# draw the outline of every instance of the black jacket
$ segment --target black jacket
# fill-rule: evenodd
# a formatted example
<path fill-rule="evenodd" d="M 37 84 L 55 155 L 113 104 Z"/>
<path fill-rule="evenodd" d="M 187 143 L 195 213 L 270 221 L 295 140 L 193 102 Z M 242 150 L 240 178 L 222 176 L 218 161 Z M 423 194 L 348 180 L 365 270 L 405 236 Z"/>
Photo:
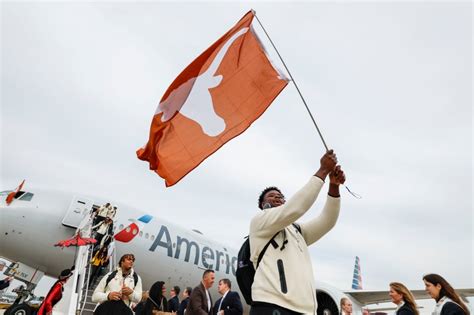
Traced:
<path fill-rule="evenodd" d="M 415 313 L 413 309 L 408 305 L 405 303 L 401 308 L 396 311 L 396 315 L 415 315 Z"/>
<path fill-rule="evenodd" d="M 441 311 L 441 315 L 465 315 L 465 313 L 463 309 L 457 304 L 452 302 L 447 302 L 443 307 Z"/>
<path fill-rule="evenodd" d="M 216 301 L 214 305 L 213 312 L 214 315 L 217 314 L 219 306 L 222 300 L 222 305 L 221 304 L 220 310 L 224 310 L 224 314 L 227 315 L 242 315 L 243 313 L 243 309 L 240 297 L 238 293 L 233 291 L 229 291 L 223 300 L 222 299 L 222 297 Z"/>
<path fill-rule="evenodd" d="M 5 278 L 4 280 L 0 280 L 0 290 L 2 290 L 6 288 L 10 285 L 10 281 L 7 281 Z"/>
<path fill-rule="evenodd" d="M 189 302 L 189 297 L 187 297 L 187 298 L 181 301 L 180 306 L 178 311 L 178 315 L 184 315 L 184 311 L 185 311 Z"/>
<path fill-rule="evenodd" d="M 180 306 L 179 300 L 177 296 L 174 296 L 174 297 L 168 300 L 168 311 L 171 312 L 177 312 L 179 309 L 179 304 Z"/>

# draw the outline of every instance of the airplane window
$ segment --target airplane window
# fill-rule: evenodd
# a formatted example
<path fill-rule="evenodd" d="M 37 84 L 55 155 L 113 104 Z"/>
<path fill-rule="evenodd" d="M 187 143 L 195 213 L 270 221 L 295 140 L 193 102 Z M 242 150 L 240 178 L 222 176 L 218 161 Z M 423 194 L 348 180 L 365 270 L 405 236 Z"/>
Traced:
<path fill-rule="evenodd" d="M 150 238 L 149 237 L 149 233 L 146 233 L 145 236 L 146 239 Z"/>
<path fill-rule="evenodd" d="M 173 248 L 176 248 L 176 243 L 173 243 Z"/>
<path fill-rule="evenodd" d="M 155 236 L 153 235 L 151 235 L 150 239 L 153 241 L 155 238 Z"/>
<path fill-rule="evenodd" d="M 140 237 L 144 236 L 143 235 L 143 231 L 140 231 L 139 234 Z"/>
<path fill-rule="evenodd" d="M 33 193 L 27 192 L 25 193 L 20 197 L 17 199 L 24 201 L 31 201 L 34 195 Z"/>
<path fill-rule="evenodd" d="M 19 199 L 25 192 L 24 191 L 20 191 L 16 193 L 14 197 L 15 199 Z"/>
<path fill-rule="evenodd" d="M 122 224 L 120 224 L 119 228 L 121 231 L 124 227 L 124 225 Z"/>
<path fill-rule="evenodd" d="M 133 229 L 132 233 L 134 234 L 132 235 L 136 235 L 138 233 L 137 229 Z"/>
<path fill-rule="evenodd" d="M 129 225 L 126 229 L 126 232 L 129 233 L 131 229 Z"/>

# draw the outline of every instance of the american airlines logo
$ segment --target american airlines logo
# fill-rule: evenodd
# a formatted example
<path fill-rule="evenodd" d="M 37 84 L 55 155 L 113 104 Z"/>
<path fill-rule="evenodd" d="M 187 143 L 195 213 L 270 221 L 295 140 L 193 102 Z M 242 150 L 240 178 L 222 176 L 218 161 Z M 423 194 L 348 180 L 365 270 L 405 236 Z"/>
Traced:
<path fill-rule="evenodd" d="M 137 220 L 133 219 L 131 219 L 132 223 L 125 228 L 119 232 L 114 236 L 115 240 L 126 243 L 130 242 L 133 239 L 139 234 L 142 225 L 148 223 L 154 218 L 150 215 L 144 215 Z"/>
<path fill-rule="evenodd" d="M 225 251 L 217 250 L 207 246 L 200 246 L 198 242 L 176 235 L 175 250 L 173 250 L 173 243 L 167 226 L 162 225 L 156 238 L 149 249 L 153 253 L 158 247 L 162 247 L 170 258 L 191 262 L 197 266 L 201 266 L 206 269 L 211 269 L 229 274 L 231 272 L 235 277 L 236 271 L 237 257 L 232 257 Z"/>

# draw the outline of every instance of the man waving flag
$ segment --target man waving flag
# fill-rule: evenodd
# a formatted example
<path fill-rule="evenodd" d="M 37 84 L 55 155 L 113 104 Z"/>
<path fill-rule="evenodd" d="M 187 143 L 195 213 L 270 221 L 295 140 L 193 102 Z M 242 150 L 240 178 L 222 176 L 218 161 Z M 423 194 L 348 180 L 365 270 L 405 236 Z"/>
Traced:
<path fill-rule="evenodd" d="M 245 131 L 268 107 L 288 83 L 288 79 L 272 65 L 257 35 L 251 27 L 255 12 L 249 11 L 238 23 L 191 63 L 172 83 L 163 96 L 155 112 L 151 125 L 148 143 L 137 151 L 138 158 L 149 162 L 150 168 L 164 178 L 167 186 L 172 186 L 228 141 Z"/>

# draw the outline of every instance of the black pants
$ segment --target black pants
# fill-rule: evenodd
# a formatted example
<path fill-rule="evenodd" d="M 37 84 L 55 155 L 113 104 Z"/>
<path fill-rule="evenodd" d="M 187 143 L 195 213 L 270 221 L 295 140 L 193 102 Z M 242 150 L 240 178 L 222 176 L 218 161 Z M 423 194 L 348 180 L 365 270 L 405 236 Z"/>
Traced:
<path fill-rule="evenodd" d="M 100 249 L 100 244 L 104 236 L 104 234 L 96 233 L 95 235 L 95 239 L 97 240 L 95 247 Z"/>
<path fill-rule="evenodd" d="M 250 311 L 250 315 L 301 315 L 301 313 L 298 313 L 279 306 L 274 304 L 267 303 L 261 302 L 255 302 L 251 307 Z"/>
<path fill-rule="evenodd" d="M 105 220 L 105 217 L 100 216 L 96 216 L 93 221 L 93 226 L 97 225 L 100 221 L 101 222 Z"/>

